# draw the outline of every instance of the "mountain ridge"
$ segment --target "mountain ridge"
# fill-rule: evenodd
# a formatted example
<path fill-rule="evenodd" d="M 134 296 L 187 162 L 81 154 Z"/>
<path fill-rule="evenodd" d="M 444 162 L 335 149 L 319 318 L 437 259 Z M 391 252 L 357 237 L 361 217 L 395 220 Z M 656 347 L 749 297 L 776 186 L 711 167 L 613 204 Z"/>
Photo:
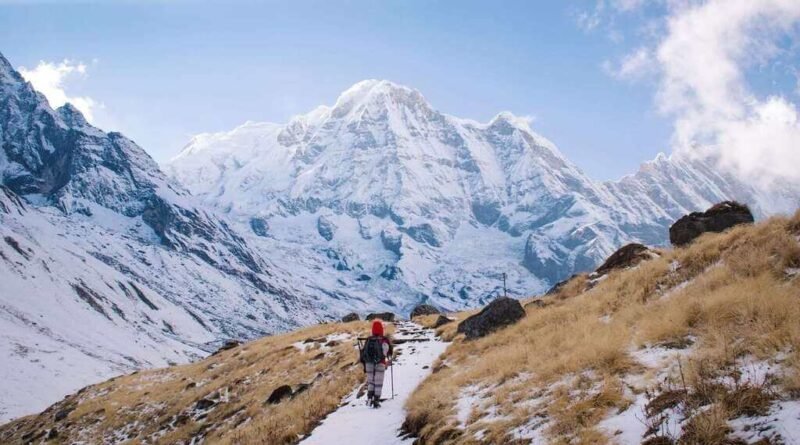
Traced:
<path fill-rule="evenodd" d="M 577 271 L 590 269 L 620 245 L 632 241 L 661 245 L 667 243 L 666 228 L 676 217 L 730 198 L 749 203 L 758 215 L 768 214 L 762 208 L 763 194 L 730 176 L 714 171 L 713 160 L 694 159 L 686 154 L 660 155 L 618 181 L 594 181 L 573 164 L 551 142 L 533 131 L 526 120 L 502 111 L 485 124 L 437 112 L 416 89 L 376 79 L 359 82 L 340 94 L 332 106 L 321 105 L 306 115 L 295 116 L 285 124 L 249 122 L 228 132 L 206 133 L 192 139 L 180 154 L 164 165 L 166 172 L 208 204 L 247 226 L 247 220 L 272 227 L 303 215 L 314 215 L 328 227 L 334 217 L 355 222 L 361 235 L 370 224 L 381 237 L 395 239 L 390 249 L 400 257 L 392 265 L 402 272 L 413 268 L 431 270 L 430 275 L 404 281 L 410 291 L 446 308 L 457 309 L 460 290 L 442 290 L 460 279 L 429 264 L 447 260 L 445 253 L 465 225 L 502 232 L 497 242 L 513 241 L 507 254 L 516 260 L 498 262 L 491 273 L 494 277 L 476 279 L 477 295 L 460 304 L 482 304 L 498 288 L 490 284 L 502 268 L 515 275 L 511 285 L 514 292 L 542 290 Z M 324 251 L 337 243 L 331 230 L 316 250 Z M 458 275 L 476 276 L 483 264 L 472 264 Z M 404 263 L 403 238 L 415 260 Z M 524 277 L 519 265 L 537 280 Z M 304 239 L 315 240 L 311 229 Z"/>

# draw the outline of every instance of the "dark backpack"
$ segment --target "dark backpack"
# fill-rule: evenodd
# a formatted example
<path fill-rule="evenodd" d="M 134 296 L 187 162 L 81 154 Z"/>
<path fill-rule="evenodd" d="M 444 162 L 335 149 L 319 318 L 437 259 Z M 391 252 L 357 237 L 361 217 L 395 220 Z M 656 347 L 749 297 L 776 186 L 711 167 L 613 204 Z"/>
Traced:
<path fill-rule="evenodd" d="M 376 364 L 382 362 L 385 358 L 383 350 L 383 338 L 378 336 L 371 336 L 366 341 L 363 349 L 361 353 L 361 363 L 371 363 Z"/>

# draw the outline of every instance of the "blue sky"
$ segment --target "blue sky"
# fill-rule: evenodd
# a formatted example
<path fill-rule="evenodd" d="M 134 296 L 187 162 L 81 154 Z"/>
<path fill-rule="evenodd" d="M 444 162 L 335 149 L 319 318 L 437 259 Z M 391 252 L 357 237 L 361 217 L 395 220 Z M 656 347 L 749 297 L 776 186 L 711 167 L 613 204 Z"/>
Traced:
<path fill-rule="evenodd" d="M 655 111 L 656 80 L 648 77 L 633 82 L 608 67 L 652 40 L 664 7 L 643 7 L 635 0 L 607 0 L 621 2 L 614 14 L 595 1 L 393 1 L 193 2 L 185 1 L 0 3 L 0 51 L 16 66 L 34 69 L 40 61 L 84 63 L 85 71 L 65 77 L 63 87 L 70 96 L 88 97 L 100 104 L 93 110 L 94 122 L 103 129 L 123 131 L 161 162 L 171 157 L 196 133 L 227 130 L 247 120 L 285 122 L 293 115 L 306 112 L 320 104 L 332 104 L 339 93 L 362 78 L 387 79 L 419 89 L 439 111 L 485 122 L 501 110 L 534 117 L 533 128 L 556 143 L 569 158 L 596 179 L 613 179 L 634 171 L 640 163 L 669 148 L 674 118 Z M 783 70 L 778 80 L 765 76 L 754 75 L 769 88 L 790 91 L 795 79 Z"/>

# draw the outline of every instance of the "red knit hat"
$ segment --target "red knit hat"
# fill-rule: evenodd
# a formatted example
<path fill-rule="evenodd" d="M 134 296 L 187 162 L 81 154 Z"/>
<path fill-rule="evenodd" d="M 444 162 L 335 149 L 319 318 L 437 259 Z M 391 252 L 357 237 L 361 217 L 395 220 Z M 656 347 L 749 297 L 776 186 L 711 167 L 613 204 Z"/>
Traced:
<path fill-rule="evenodd" d="M 384 330 L 383 325 L 380 320 L 374 320 L 372 324 L 372 335 L 379 336 L 383 336 L 384 334 Z"/>

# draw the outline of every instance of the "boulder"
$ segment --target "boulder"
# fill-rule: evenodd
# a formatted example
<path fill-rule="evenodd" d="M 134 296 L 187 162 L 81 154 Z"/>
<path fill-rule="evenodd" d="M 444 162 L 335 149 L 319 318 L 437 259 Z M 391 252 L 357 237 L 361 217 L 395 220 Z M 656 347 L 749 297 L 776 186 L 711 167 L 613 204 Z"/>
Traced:
<path fill-rule="evenodd" d="M 228 350 L 233 349 L 241 345 L 241 342 L 240 342 L 236 340 L 229 339 L 215 352 L 211 355 L 216 355 L 224 351 Z"/>
<path fill-rule="evenodd" d="M 361 320 L 358 314 L 356 313 L 350 313 L 342 317 L 341 321 L 345 323 Z"/>
<path fill-rule="evenodd" d="M 195 409 L 201 411 L 205 411 L 215 406 L 217 403 L 216 401 L 208 398 L 201 398 L 201 399 L 197 401 L 195 405 Z"/>
<path fill-rule="evenodd" d="M 74 411 L 75 407 L 73 406 L 69 406 L 65 408 L 60 410 L 55 413 L 54 420 L 55 422 L 59 422 L 67 418 L 72 411 Z"/>
<path fill-rule="evenodd" d="M 433 327 L 436 328 L 440 327 L 444 325 L 453 321 L 455 321 L 443 315 L 440 315 L 435 322 Z"/>
<path fill-rule="evenodd" d="M 459 324 L 457 330 L 458 333 L 464 333 L 467 339 L 472 339 L 482 337 L 502 327 L 512 324 L 516 322 L 525 316 L 525 311 L 521 305 L 516 299 L 505 297 L 500 297 L 493 301 L 480 312 L 468 318 Z"/>
<path fill-rule="evenodd" d="M 267 399 L 267 403 L 272 404 L 277 404 L 287 398 L 291 397 L 293 394 L 292 388 L 288 385 L 282 385 L 275 389 Z"/>
<path fill-rule="evenodd" d="M 615 269 L 622 269 L 632 267 L 644 260 L 651 259 L 656 254 L 646 246 L 638 243 L 629 243 L 619 249 L 607 258 L 603 264 L 594 271 L 597 276 L 602 276 Z"/>
<path fill-rule="evenodd" d="M 393 322 L 395 319 L 395 314 L 390 312 L 385 312 L 383 313 L 375 313 L 369 314 L 366 318 L 366 320 L 370 321 L 375 319 L 379 319 L 388 322 Z"/>
<path fill-rule="evenodd" d="M 687 245 L 700 235 L 707 232 L 721 232 L 735 225 L 753 223 L 754 217 L 747 206 L 733 201 L 724 201 L 713 206 L 704 212 L 694 212 L 682 217 L 673 224 L 669 230 L 670 242 L 675 246 Z"/>
<path fill-rule="evenodd" d="M 426 315 L 440 314 L 440 311 L 435 307 L 431 305 L 427 304 L 420 304 L 413 309 L 410 316 L 413 320 L 414 317 Z"/>

